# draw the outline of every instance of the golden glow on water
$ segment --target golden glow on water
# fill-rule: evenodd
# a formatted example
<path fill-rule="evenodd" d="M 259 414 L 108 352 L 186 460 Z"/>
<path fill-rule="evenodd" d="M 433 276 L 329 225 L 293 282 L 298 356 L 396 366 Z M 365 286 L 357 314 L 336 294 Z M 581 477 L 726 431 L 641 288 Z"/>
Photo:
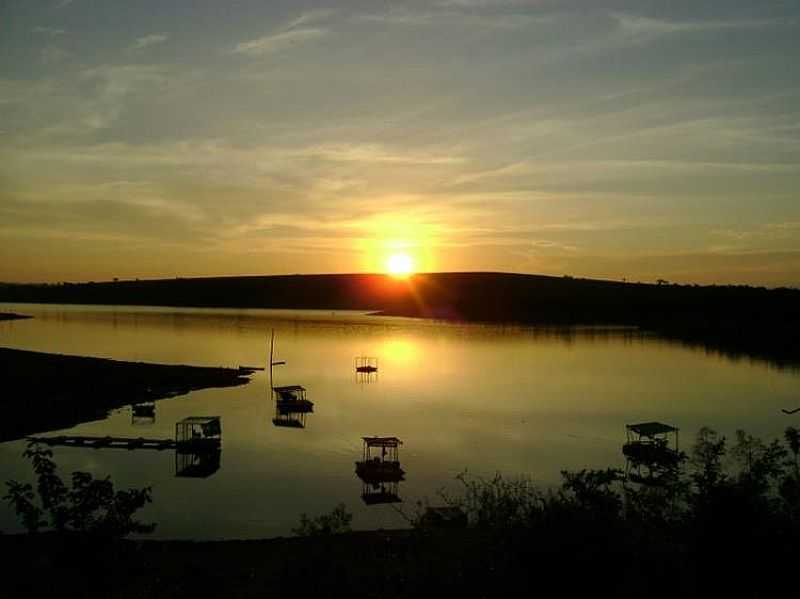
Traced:
<path fill-rule="evenodd" d="M 384 343 L 381 347 L 381 355 L 384 356 L 384 362 L 388 364 L 401 366 L 406 368 L 419 359 L 419 352 L 417 346 L 414 341 L 403 338 L 392 338 Z"/>

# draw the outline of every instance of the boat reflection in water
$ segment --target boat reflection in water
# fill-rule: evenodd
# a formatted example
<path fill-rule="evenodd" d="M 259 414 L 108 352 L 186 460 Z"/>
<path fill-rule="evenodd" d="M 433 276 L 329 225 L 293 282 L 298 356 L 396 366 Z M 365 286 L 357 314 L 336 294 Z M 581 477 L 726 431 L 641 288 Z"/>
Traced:
<path fill-rule="evenodd" d="M 148 401 L 131 405 L 131 424 L 141 426 L 154 424 L 156 420 L 155 414 L 156 410 L 155 401 Z"/>
<path fill-rule="evenodd" d="M 214 449 L 210 448 L 203 450 L 194 450 L 188 451 L 177 449 L 175 455 L 175 476 L 185 478 L 207 478 L 219 470 L 221 466 L 221 448 Z"/>
<path fill-rule="evenodd" d="M 370 505 L 402 502 L 399 496 L 399 483 L 405 479 L 405 471 L 400 467 L 399 454 L 399 447 L 403 442 L 396 437 L 363 437 L 362 461 L 356 462 L 356 474 L 363 484 L 361 497 L 365 504 Z M 379 455 L 374 455 L 379 451 Z"/>
<path fill-rule="evenodd" d="M 307 414 L 313 413 L 313 406 L 303 407 L 276 403 L 274 419 L 272 419 L 273 425 L 280 427 L 295 428 L 305 428 Z"/>

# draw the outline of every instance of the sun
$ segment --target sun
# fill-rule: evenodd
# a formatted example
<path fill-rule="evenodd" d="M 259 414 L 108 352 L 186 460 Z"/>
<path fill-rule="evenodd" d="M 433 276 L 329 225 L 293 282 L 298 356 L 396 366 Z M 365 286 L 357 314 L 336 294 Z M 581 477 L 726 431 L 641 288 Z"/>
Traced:
<path fill-rule="evenodd" d="M 400 253 L 389 255 L 386 265 L 388 273 L 397 277 L 404 277 L 408 276 L 414 272 L 414 266 L 412 258 L 408 254 Z"/>

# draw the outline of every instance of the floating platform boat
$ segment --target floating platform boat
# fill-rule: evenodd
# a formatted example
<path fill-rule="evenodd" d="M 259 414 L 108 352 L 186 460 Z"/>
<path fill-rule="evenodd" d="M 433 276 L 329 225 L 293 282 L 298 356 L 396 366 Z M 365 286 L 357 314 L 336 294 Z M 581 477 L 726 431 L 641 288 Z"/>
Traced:
<path fill-rule="evenodd" d="M 175 441 L 179 449 L 186 449 L 218 447 L 221 445 L 222 432 L 221 427 L 221 419 L 217 416 L 195 416 L 188 417 L 176 423 Z"/>
<path fill-rule="evenodd" d="M 362 437 L 363 445 L 362 460 L 355 463 L 357 476 L 367 483 L 396 482 L 404 480 L 405 471 L 400 467 L 399 454 L 399 447 L 403 442 L 396 437 Z M 380 449 L 380 455 L 373 455 L 374 449 Z"/>
<path fill-rule="evenodd" d="M 363 484 L 361 497 L 366 505 L 384 504 L 402 502 L 398 490 L 400 481 L 404 480 L 405 472 L 400 466 L 399 455 L 399 447 L 403 442 L 396 437 L 363 437 L 362 459 L 356 463 L 356 474 Z M 374 450 L 380 450 L 380 455 L 373 455 Z"/>
<path fill-rule="evenodd" d="M 378 373 L 378 361 L 377 357 L 365 356 L 359 356 L 353 359 L 356 373 Z"/>
<path fill-rule="evenodd" d="M 307 399 L 305 388 L 299 385 L 292 385 L 288 386 L 273 387 L 277 407 L 285 412 L 308 413 L 313 412 L 314 403 Z"/>
<path fill-rule="evenodd" d="M 626 459 L 625 475 L 627 479 L 637 483 L 657 486 L 665 483 L 667 478 L 675 474 L 685 457 L 678 449 L 679 437 L 679 428 L 658 422 L 646 422 L 644 423 L 626 425 L 627 442 L 622 446 L 622 452 Z"/>

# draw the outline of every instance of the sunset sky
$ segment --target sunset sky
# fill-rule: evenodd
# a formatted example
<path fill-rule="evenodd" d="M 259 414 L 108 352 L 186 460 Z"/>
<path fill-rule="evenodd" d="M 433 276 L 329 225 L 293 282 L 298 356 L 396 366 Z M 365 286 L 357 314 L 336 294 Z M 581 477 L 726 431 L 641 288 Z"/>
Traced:
<path fill-rule="evenodd" d="M 1 0 L 0 5 L 0 281 L 51 281 L 215 275 L 383 271 L 390 254 L 407 254 L 422 271 L 490 270 L 635 280 L 800 285 L 800 2 L 791 0 L 470 0 L 349 2 L 177 0 Z"/>

